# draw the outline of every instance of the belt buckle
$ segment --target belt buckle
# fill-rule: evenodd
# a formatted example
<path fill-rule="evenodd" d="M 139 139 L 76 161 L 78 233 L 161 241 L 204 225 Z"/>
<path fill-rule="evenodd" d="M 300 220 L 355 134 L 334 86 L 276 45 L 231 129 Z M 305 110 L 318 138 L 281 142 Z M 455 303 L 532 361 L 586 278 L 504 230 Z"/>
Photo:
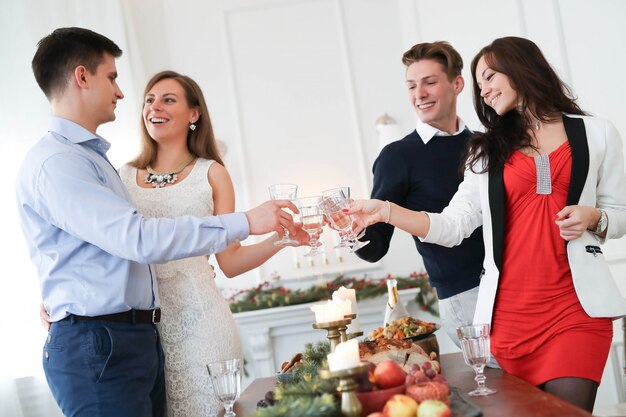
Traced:
<path fill-rule="evenodd" d="M 161 314 L 161 309 L 159 308 L 157 308 L 152 311 L 152 323 L 155 324 L 160 322 Z"/>

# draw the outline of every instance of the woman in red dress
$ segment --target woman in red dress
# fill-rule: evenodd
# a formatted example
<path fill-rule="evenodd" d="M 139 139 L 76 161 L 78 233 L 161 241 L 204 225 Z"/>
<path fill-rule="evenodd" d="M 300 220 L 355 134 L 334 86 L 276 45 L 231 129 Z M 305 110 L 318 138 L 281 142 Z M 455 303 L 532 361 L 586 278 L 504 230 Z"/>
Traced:
<path fill-rule="evenodd" d="M 527 39 L 507 37 L 497 39 L 478 53 L 472 63 L 475 108 L 486 132 L 476 134 L 469 144 L 465 179 L 449 206 L 440 214 L 415 212 L 379 200 L 362 200 L 354 203 L 351 210 L 361 227 L 384 220 L 429 242 L 449 246 L 457 244 L 482 224 L 485 244 L 485 274 L 481 281 L 474 323 L 491 323 L 491 351 L 504 370 L 591 412 L 612 341 L 612 318 L 626 315 L 626 304 L 611 278 L 599 245 L 607 239 L 626 235 L 626 184 L 621 139 L 611 122 L 584 114 L 536 45 Z"/>

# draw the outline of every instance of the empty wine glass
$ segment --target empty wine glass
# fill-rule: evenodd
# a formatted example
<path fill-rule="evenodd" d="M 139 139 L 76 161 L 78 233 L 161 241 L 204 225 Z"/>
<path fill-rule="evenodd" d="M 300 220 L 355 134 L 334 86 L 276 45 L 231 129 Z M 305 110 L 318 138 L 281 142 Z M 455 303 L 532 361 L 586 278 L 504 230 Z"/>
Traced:
<path fill-rule="evenodd" d="M 320 203 L 320 207 L 335 229 L 341 232 L 345 233 L 348 244 L 350 248 L 350 252 L 355 252 L 369 243 L 369 241 L 362 242 L 357 239 L 352 228 L 352 217 L 343 211 L 349 209 L 349 204 L 347 199 L 342 191 L 338 189 L 338 191 L 323 198 Z"/>
<path fill-rule="evenodd" d="M 269 186 L 269 193 L 272 200 L 295 200 L 297 193 L 297 185 L 293 184 L 285 183 L 281 183 Z M 299 242 L 290 238 L 289 230 L 283 227 L 284 233 L 282 239 L 274 243 L 274 245 L 279 246 L 284 246 L 291 245 L 295 246 L 299 244 Z"/>
<path fill-rule="evenodd" d="M 310 237 L 309 243 L 310 251 L 302 256 L 309 257 L 316 256 L 325 252 L 318 250 L 322 245 L 319 240 L 319 230 L 323 224 L 323 214 L 319 206 L 321 199 L 321 196 L 310 197 L 300 198 L 295 201 L 300 211 L 300 217 L 303 229 L 308 233 Z"/>
<path fill-rule="evenodd" d="M 235 417 L 236 415 L 233 409 L 233 405 L 240 395 L 242 374 L 241 371 L 241 359 L 229 359 L 221 361 L 209 363 L 207 367 L 215 394 L 222 403 L 225 409 L 224 417 Z"/>
<path fill-rule="evenodd" d="M 485 396 L 498 392 L 485 386 L 486 377 L 483 372 L 485 367 L 489 360 L 490 356 L 490 324 L 479 324 L 460 327 L 456 329 L 458 337 L 460 341 L 465 362 L 474 369 L 476 375 L 475 379 L 478 385 L 477 389 L 467 393 L 471 396 Z"/>

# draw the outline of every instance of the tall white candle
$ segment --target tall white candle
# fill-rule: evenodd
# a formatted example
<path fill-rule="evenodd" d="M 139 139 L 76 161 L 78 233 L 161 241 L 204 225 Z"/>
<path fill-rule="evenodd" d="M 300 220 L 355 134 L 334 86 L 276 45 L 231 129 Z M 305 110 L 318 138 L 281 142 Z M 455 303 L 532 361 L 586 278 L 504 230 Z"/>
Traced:
<path fill-rule="evenodd" d="M 351 315 L 352 313 L 352 307 L 351 309 L 352 304 L 350 300 L 348 299 L 342 300 L 338 297 L 336 297 L 333 293 L 333 298 L 332 300 L 333 304 L 334 304 L 341 308 L 342 311 L 344 316 Z"/>
<path fill-rule="evenodd" d="M 332 295 L 333 299 L 346 300 L 350 300 L 351 304 L 352 313 L 357 315 L 357 316 L 348 327 L 347 333 L 354 333 L 361 332 L 360 324 L 358 316 L 358 308 L 356 300 L 356 291 L 353 289 L 348 289 L 342 286 L 338 289 Z"/>
<path fill-rule="evenodd" d="M 359 366 L 360 362 L 358 346 L 358 339 L 351 339 L 351 340 L 344 342 L 338 344 L 334 353 L 327 354 L 328 363 L 330 371 L 337 371 L 352 368 Z"/>

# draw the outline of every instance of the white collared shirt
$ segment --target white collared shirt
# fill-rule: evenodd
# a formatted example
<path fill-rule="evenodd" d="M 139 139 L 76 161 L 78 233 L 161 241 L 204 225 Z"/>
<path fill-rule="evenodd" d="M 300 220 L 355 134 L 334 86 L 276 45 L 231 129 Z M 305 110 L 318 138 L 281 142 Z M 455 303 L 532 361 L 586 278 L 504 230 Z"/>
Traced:
<path fill-rule="evenodd" d="M 434 136 L 453 136 L 458 134 L 465 130 L 466 126 L 460 117 L 457 117 L 458 130 L 452 135 L 446 132 L 440 130 L 428 124 L 422 122 L 418 120 L 416 127 L 417 132 L 426 145 Z"/>

